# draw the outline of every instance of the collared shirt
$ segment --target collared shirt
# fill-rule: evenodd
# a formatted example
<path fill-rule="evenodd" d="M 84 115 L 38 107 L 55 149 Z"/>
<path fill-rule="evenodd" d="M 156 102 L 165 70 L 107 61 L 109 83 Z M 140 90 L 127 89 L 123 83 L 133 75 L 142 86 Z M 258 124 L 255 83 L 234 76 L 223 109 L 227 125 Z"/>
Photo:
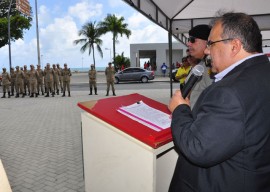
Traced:
<path fill-rule="evenodd" d="M 224 70 L 216 75 L 215 76 L 215 82 L 218 82 L 219 81 L 232 70 L 239 65 L 244 62 L 244 61 L 257 56 L 263 55 L 263 53 L 257 53 L 259 54 L 254 54 L 243 59 L 235 63 Z"/>

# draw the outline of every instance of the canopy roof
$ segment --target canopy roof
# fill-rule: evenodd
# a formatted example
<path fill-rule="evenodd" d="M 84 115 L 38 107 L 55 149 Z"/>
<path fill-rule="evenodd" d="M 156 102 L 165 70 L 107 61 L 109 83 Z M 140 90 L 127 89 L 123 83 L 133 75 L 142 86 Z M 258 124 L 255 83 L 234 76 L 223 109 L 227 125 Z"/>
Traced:
<path fill-rule="evenodd" d="M 122 0 L 130 5 L 154 22 L 168 31 L 171 30 L 173 35 L 182 42 L 186 43 L 186 39 L 188 31 L 194 26 L 201 24 L 209 24 L 211 20 L 216 15 L 218 11 L 225 11 L 244 12 L 250 15 L 255 19 L 258 24 L 263 36 L 263 45 L 270 46 L 270 15 L 269 11 L 270 5 L 270 0 L 216 0 L 212 1 L 206 0 Z"/>

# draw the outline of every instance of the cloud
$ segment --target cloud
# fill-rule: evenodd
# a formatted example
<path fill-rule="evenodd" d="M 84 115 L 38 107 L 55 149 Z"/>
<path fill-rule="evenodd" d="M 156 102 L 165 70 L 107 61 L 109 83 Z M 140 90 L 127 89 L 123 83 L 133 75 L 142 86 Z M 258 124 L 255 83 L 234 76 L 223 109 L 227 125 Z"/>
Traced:
<path fill-rule="evenodd" d="M 83 23 L 84 23 L 93 17 L 96 17 L 101 16 L 103 7 L 103 5 L 99 3 L 95 4 L 91 3 L 86 2 L 88 1 L 83 1 L 79 3 L 78 3 L 74 6 L 69 7 L 68 12 L 69 15 L 75 18 L 78 18 L 82 24 Z"/>

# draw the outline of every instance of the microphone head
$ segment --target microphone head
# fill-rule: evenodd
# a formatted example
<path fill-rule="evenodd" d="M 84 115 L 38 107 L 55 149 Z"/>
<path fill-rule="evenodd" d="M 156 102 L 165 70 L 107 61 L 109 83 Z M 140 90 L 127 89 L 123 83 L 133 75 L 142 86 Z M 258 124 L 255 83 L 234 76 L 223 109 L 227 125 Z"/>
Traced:
<path fill-rule="evenodd" d="M 199 65 L 194 66 L 192 70 L 192 73 L 196 76 L 202 76 L 202 75 L 204 72 L 204 67 L 203 66 L 198 64 Z"/>

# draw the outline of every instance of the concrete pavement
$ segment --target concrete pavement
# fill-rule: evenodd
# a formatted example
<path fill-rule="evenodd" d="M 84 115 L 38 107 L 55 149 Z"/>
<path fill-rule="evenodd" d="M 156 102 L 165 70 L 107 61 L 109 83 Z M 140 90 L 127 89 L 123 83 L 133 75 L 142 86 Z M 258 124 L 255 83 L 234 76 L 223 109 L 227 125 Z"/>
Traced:
<path fill-rule="evenodd" d="M 89 90 L 82 91 L 71 91 L 71 97 L 61 97 L 61 94 L 54 97 L 45 98 L 43 95 L 37 98 L 30 98 L 27 96 L 24 98 L 0 98 L 0 118 L 1 122 L 0 129 L 0 155 L 10 183 L 13 192 L 84 192 L 84 186 L 82 153 L 81 134 L 81 121 L 80 114 L 82 111 L 77 105 L 78 102 L 83 101 L 95 100 L 105 98 L 105 90 L 99 90 L 98 95 L 88 96 Z M 145 90 L 147 89 L 140 90 L 140 94 L 152 98 L 165 104 L 169 102 L 169 85 L 167 90 Z M 87 82 L 86 75 L 77 73 L 72 75 L 72 83 Z M 118 96 L 134 93 L 129 90 L 116 90 Z M 154 81 L 169 81 L 169 77 L 157 77 Z M 105 82 L 103 74 L 100 72 L 98 83 Z"/>

